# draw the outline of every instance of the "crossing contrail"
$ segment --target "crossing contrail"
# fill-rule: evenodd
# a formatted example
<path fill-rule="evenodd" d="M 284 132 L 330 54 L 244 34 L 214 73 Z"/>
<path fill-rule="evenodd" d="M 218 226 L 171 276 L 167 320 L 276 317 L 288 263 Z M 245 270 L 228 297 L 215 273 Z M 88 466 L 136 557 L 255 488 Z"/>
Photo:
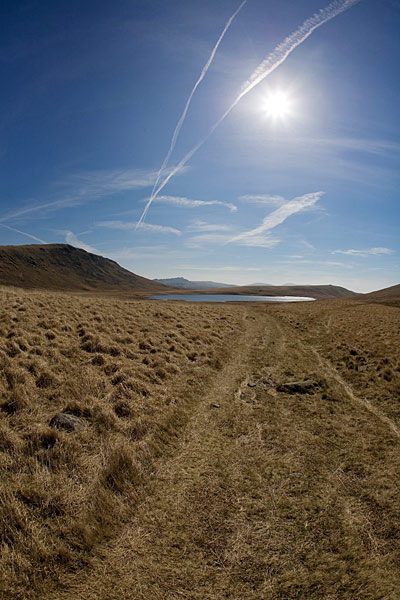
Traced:
<path fill-rule="evenodd" d="M 284 62 L 288 56 L 314 32 L 318 28 L 359 2 L 361 0 L 335 0 L 324 8 L 315 13 L 310 17 L 297 29 L 292 34 L 287 37 L 262 61 L 243 85 L 240 92 L 233 102 L 223 114 L 210 129 L 206 135 L 193 147 L 169 173 L 155 191 L 153 191 L 148 201 L 138 224 L 143 220 L 153 200 L 171 179 L 193 156 L 208 139 L 236 106 L 240 100 Z"/>
<path fill-rule="evenodd" d="M 200 75 L 192 89 L 188 98 L 181 116 L 174 130 L 169 149 L 160 168 L 149 199 L 137 224 L 138 228 L 145 217 L 150 206 L 155 196 L 155 192 L 163 171 L 167 165 L 171 155 L 174 149 L 181 129 L 185 119 L 192 99 L 197 89 L 207 72 L 214 58 L 219 46 L 231 24 L 240 11 L 247 2 L 247 0 L 244 0 L 233 14 L 228 20 L 213 49 L 207 61 L 202 70 Z"/>

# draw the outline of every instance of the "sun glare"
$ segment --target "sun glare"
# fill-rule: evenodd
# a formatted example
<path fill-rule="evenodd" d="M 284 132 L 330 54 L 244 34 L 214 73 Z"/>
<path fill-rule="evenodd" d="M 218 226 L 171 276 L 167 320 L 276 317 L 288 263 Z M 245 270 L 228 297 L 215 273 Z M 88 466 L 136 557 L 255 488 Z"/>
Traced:
<path fill-rule="evenodd" d="M 283 119 L 291 114 L 291 107 L 289 99 L 286 93 L 279 91 L 277 91 L 270 94 L 266 99 L 264 103 L 264 107 L 268 116 L 274 119 Z"/>

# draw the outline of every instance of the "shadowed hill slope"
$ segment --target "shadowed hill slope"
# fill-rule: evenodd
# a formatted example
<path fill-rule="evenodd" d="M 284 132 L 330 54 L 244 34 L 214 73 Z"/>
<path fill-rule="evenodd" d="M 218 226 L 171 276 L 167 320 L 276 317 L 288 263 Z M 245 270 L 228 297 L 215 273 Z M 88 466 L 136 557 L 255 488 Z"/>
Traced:
<path fill-rule="evenodd" d="M 166 286 L 139 276 L 121 267 L 114 261 L 65 244 L 50 244 L 44 245 L 0 246 L 0 285 L 28 288 L 44 288 L 48 289 L 89 291 L 93 290 L 104 291 L 125 291 L 145 293 L 154 293 L 167 290 Z"/>
<path fill-rule="evenodd" d="M 400 284 L 398 284 L 393 286 L 376 291 L 360 296 L 360 299 L 369 302 L 375 302 L 389 305 L 400 306 Z"/>
<path fill-rule="evenodd" d="M 294 296 L 311 297 L 317 299 L 347 298 L 356 297 L 355 293 L 342 287 L 330 285 L 300 285 L 296 286 L 245 286 L 206 290 L 201 291 L 209 294 L 229 294 L 236 295 L 273 296 Z M 194 293 L 186 289 L 184 293 Z"/>

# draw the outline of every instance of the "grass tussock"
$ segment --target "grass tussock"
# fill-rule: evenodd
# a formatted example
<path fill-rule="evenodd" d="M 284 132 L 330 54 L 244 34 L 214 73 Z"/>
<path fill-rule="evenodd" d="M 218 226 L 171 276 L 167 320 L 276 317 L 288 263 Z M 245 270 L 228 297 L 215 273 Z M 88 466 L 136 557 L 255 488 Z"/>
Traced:
<path fill-rule="evenodd" d="M 220 367 L 241 327 L 240 311 L 233 306 L 222 321 L 220 308 L 181 305 L 163 306 L 147 301 L 126 302 L 43 293 L 28 293 L 3 288 L 0 292 L 0 496 L 1 594 L 9 599 L 35 597 L 50 578 L 54 583 L 68 570 L 78 571 L 84 568 L 99 542 L 113 536 L 131 514 L 149 479 L 155 461 L 173 447 L 179 432 L 186 422 L 189 408 Z M 60 412 L 69 416 L 72 426 L 54 419 Z"/>

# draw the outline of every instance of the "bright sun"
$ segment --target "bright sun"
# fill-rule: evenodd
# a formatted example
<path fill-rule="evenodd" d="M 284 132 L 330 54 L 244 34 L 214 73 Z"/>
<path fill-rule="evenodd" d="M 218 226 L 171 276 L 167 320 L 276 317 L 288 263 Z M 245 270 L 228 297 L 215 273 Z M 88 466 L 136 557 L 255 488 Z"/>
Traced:
<path fill-rule="evenodd" d="M 277 91 L 270 94 L 266 99 L 264 103 L 264 107 L 268 116 L 274 119 L 282 119 L 288 116 L 291 111 L 291 107 L 289 99 L 286 93 L 279 91 Z"/>

